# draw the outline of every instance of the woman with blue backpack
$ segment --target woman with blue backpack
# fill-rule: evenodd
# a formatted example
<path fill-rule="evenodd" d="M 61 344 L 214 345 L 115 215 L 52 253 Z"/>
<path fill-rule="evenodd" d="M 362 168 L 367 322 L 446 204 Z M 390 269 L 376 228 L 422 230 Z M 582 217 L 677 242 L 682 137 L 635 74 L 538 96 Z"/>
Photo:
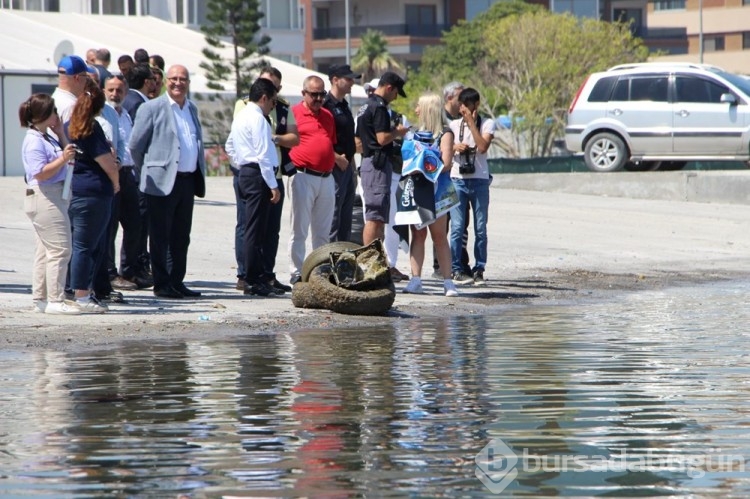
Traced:
<path fill-rule="evenodd" d="M 451 277 L 451 255 L 447 232 L 448 228 L 447 217 L 443 215 L 434 220 L 425 227 L 411 226 L 410 262 L 412 276 L 403 292 L 417 294 L 424 293 L 422 284 L 421 275 L 425 254 L 425 243 L 428 230 L 433 241 L 443 281 L 444 292 L 447 297 L 455 297 L 459 294 Z M 430 146 L 438 154 L 443 166 L 440 175 L 450 175 L 450 167 L 453 156 L 453 134 L 450 129 L 444 128 L 442 120 L 443 100 L 440 95 L 433 93 L 427 93 L 420 96 L 415 111 L 418 117 L 418 130 L 415 135 L 414 139 Z"/>

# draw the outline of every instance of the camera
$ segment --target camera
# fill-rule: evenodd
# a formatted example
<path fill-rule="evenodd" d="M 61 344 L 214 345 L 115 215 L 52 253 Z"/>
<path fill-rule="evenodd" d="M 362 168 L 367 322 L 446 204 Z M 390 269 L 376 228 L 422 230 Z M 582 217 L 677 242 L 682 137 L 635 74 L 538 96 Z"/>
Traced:
<path fill-rule="evenodd" d="M 475 167 L 476 147 L 467 147 L 460 155 L 459 174 L 475 174 Z"/>

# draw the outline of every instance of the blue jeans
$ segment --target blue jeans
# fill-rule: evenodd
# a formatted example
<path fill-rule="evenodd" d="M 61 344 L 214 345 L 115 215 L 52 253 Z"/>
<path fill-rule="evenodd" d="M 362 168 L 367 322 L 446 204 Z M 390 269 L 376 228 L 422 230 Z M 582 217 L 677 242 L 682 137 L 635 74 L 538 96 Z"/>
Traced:
<path fill-rule="evenodd" d="M 98 197 L 94 196 L 73 196 L 68 211 L 71 223 L 72 233 L 72 256 L 70 264 L 70 288 L 84 290 L 92 288 L 94 275 L 97 268 L 105 262 L 107 251 L 107 236 L 113 200 L 111 196 Z"/>
<path fill-rule="evenodd" d="M 474 254 L 475 264 L 471 271 L 484 271 L 487 259 L 487 232 L 486 228 L 488 213 L 490 179 L 460 179 L 454 178 L 452 180 L 458 194 L 459 204 L 452 208 L 450 214 L 450 239 L 452 263 L 452 272 L 457 273 L 463 270 L 461 261 L 465 220 L 468 205 L 470 204 L 474 222 Z"/>

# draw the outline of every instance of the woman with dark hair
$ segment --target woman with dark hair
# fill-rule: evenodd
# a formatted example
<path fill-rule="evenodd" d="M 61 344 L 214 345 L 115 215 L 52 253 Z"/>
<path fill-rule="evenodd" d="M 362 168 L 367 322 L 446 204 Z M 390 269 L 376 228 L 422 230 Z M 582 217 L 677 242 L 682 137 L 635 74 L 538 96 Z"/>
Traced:
<path fill-rule="evenodd" d="M 103 264 L 106 253 L 107 233 L 114 194 L 119 190 L 119 174 L 114 152 L 101 127 L 95 119 L 104 106 L 105 100 L 103 92 L 93 80 L 89 80 L 86 84 L 85 90 L 78 98 L 72 113 L 70 122 L 66 124 L 67 135 L 77 148 L 72 185 L 72 197 L 68 211 L 72 227 L 73 250 L 70 268 L 70 286 L 74 291 L 76 302 L 83 312 L 96 313 L 104 313 L 109 309 L 94 297 L 92 292 L 94 275 L 98 266 Z"/>
<path fill-rule="evenodd" d="M 39 93 L 31 96 L 19 106 L 19 118 L 21 126 L 28 129 L 22 145 L 22 158 L 27 186 L 24 202 L 24 209 L 35 230 L 35 251 L 32 275 L 32 295 L 34 302 L 34 311 L 52 314 L 79 314 L 81 309 L 64 301 L 64 290 L 67 266 L 71 255 L 71 228 L 67 213 L 69 202 L 62 197 L 67 162 L 75 156 L 75 147 L 66 141 L 54 101 L 49 95 Z M 49 134 L 50 129 L 56 136 L 61 137 L 59 142 Z"/>

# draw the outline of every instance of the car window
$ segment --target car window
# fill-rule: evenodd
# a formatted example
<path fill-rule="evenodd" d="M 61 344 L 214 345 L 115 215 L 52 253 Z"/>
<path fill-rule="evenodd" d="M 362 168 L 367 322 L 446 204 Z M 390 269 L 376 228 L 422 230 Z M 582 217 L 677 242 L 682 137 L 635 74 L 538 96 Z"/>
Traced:
<path fill-rule="evenodd" d="M 676 79 L 676 102 L 682 102 L 705 103 L 720 103 L 721 95 L 725 93 L 731 93 L 727 87 L 716 82 L 702 78 L 691 76 L 682 76 L 678 75 Z"/>
<path fill-rule="evenodd" d="M 611 100 L 620 101 L 651 101 L 666 102 L 668 99 L 668 77 L 665 75 L 650 75 L 646 76 L 633 76 L 621 77 L 615 86 L 614 92 Z"/>
<path fill-rule="evenodd" d="M 608 77 L 604 77 L 597 81 L 588 98 L 588 102 L 606 102 L 609 100 L 612 89 L 617 80 L 617 76 L 612 76 Z"/>

